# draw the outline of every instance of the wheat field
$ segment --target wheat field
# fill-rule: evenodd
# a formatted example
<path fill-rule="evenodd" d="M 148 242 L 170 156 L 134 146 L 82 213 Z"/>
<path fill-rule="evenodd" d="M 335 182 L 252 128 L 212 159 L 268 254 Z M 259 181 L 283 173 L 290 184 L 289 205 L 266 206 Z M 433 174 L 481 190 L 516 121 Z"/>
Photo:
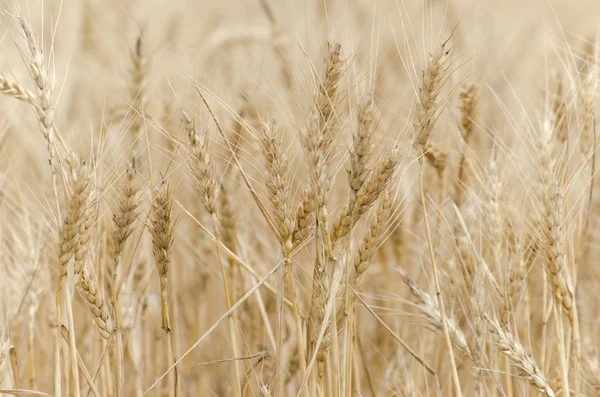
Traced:
<path fill-rule="evenodd" d="M 596 176 L 596 127 L 600 71 L 600 5 L 595 0 L 300 0 L 172 0 L 8 0 L 1 5 L 0 108 L 0 395 L 62 397 L 295 396 L 299 397 L 484 396 L 600 396 L 599 321 L 594 315 L 600 308 L 600 204 Z"/>

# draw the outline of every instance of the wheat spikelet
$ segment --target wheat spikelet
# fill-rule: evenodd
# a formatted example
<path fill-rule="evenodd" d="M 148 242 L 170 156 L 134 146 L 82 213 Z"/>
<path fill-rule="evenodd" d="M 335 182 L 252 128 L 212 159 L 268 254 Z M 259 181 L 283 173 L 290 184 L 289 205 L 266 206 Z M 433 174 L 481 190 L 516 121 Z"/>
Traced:
<path fill-rule="evenodd" d="M 0 386 L 2 385 L 4 378 L 8 362 L 8 358 L 9 346 L 7 341 L 1 340 L 0 343 Z M 2 339 L 4 339 L 4 335 L 2 335 Z"/>

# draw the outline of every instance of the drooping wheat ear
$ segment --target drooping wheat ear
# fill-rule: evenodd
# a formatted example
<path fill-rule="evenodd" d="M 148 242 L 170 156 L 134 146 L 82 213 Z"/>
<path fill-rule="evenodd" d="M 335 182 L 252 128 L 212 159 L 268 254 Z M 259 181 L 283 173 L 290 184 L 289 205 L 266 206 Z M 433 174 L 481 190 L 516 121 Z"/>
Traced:
<path fill-rule="evenodd" d="M 354 285 L 358 284 L 359 279 L 367 269 L 380 246 L 390 212 L 392 201 L 389 191 L 386 190 L 375 208 L 372 218 L 359 246 L 357 251 L 354 255 L 354 266 L 355 270 L 354 281 Z"/>
<path fill-rule="evenodd" d="M 550 113 L 543 124 L 543 135 L 540 141 L 540 154 L 542 205 L 541 222 L 543 237 L 542 246 L 545 253 L 545 266 L 550 276 L 550 280 L 554 297 L 558 305 L 562 307 L 564 313 L 572 325 L 574 317 L 573 308 L 573 293 L 567 281 L 566 273 L 567 269 L 564 250 L 563 209 L 562 185 L 555 175 L 556 161 L 553 156 L 552 140 L 554 135 L 552 129 L 553 121 Z"/>
<path fill-rule="evenodd" d="M 421 152 L 425 152 L 425 146 L 428 141 L 435 123 L 435 115 L 439 106 L 437 102 L 437 98 L 446 79 L 448 70 L 448 57 L 449 51 L 446 41 L 434 51 L 431 55 L 427 67 L 423 72 L 415 112 L 415 124 L 416 134 L 415 145 Z"/>
<path fill-rule="evenodd" d="M 168 275 L 171 262 L 171 255 L 174 238 L 174 223 L 172 219 L 172 208 L 173 198 L 169 188 L 169 184 L 164 181 L 152 191 L 152 195 L 151 226 L 150 230 L 153 244 L 153 254 L 160 281 L 160 285 L 162 316 L 162 325 L 164 330 L 169 330 L 167 298 L 167 289 Z"/>
<path fill-rule="evenodd" d="M 469 84 L 462 89 L 459 94 L 460 105 L 459 109 L 461 116 L 458 124 L 463 144 L 467 146 L 474 131 L 477 119 L 477 114 L 479 102 L 479 90 L 477 85 L 473 84 Z M 463 149 L 460 159 L 458 173 L 458 177 L 455 201 L 459 207 L 464 201 L 465 195 L 464 187 L 468 181 L 466 153 Z"/>
<path fill-rule="evenodd" d="M 75 249 L 75 274 L 79 274 L 83 269 L 89 248 L 89 243 L 93 233 L 93 228 L 97 222 L 98 210 L 98 190 L 92 187 L 90 192 L 85 202 L 85 206 L 81 218 L 78 239 Z"/>
<path fill-rule="evenodd" d="M 278 239 L 282 245 L 288 245 L 288 248 L 291 252 L 291 240 L 295 227 L 295 221 L 290 204 L 290 192 L 289 188 L 290 184 L 288 172 L 288 162 L 282 146 L 282 137 L 277 131 L 275 122 L 272 121 L 264 125 L 263 133 L 260 137 L 261 151 L 265 163 L 266 179 L 266 185 L 272 209 L 272 214 L 275 226 L 278 232 Z"/>
<path fill-rule="evenodd" d="M 309 235 L 310 227 L 314 222 L 315 202 L 315 196 L 309 185 L 304 191 L 302 195 L 302 199 L 296 210 L 295 228 L 292 240 L 293 248 L 295 248 Z"/>
<path fill-rule="evenodd" d="M 315 100 L 316 111 L 318 118 L 317 130 L 324 136 L 324 151 L 329 157 L 329 151 L 332 141 L 333 143 L 332 128 L 333 118 L 337 101 L 338 86 L 342 72 L 341 68 L 342 64 L 341 57 L 341 46 L 338 42 L 334 44 L 328 43 L 329 54 L 325 61 L 325 68 L 323 77 L 319 84 L 318 91 Z"/>
<path fill-rule="evenodd" d="M 345 236 L 349 233 L 351 224 L 356 224 L 378 198 L 392 180 L 400 162 L 401 157 L 395 148 L 371 171 L 357 195 L 354 207 L 351 210 L 349 202 L 345 205 L 336 219 L 330 231 L 330 238 L 333 243 Z"/>
<path fill-rule="evenodd" d="M 356 130 L 353 136 L 353 145 L 350 154 L 350 168 L 348 171 L 348 176 L 351 193 L 351 200 L 355 200 L 356 196 L 363 185 L 368 175 L 368 164 L 372 150 L 373 120 L 372 107 L 371 101 L 366 101 L 359 106 L 357 114 L 357 121 Z"/>
<path fill-rule="evenodd" d="M 567 139 L 568 135 L 567 124 L 567 99 L 562 78 L 562 77 L 558 71 L 553 75 L 553 84 L 554 86 L 551 93 L 553 120 L 554 118 L 554 126 L 553 126 L 555 137 L 559 142 L 564 143 Z"/>
<path fill-rule="evenodd" d="M 185 111 L 182 111 L 182 121 L 185 129 L 189 135 L 191 157 L 190 166 L 196 187 L 200 194 L 201 200 L 206 211 L 211 215 L 216 216 L 218 208 L 218 187 L 213 176 L 213 166 L 211 157 L 209 151 L 209 137 L 205 134 L 198 134 L 196 130 L 195 124 Z"/>
<path fill-rule="evenodd" d="M 36 103 L 36 99 L 34 94 L 24 87 L 19 83 L 8 78 L 0 74 L 0 94 L 6 95 L 28 103 L 32 105 Z"/>
<path fill-rule="evenodd" d="M 99 288 L 95 278 L 85 267 L 82 272 L 78 285 L 78 290 L 86 302 L 89 309 L 92 314 L 100 336 L 105 339 L 109 339 L 113 331 L 113 325 L 108 306 L 107 306 Z"/>
<path fill-rule="evenodd" d="M 513 366 L 516 367 L 520 379 L 530 384 L 548 397 L 554 397 L 555 394 L 542 372 L 531 355 L 526 353 L 520 342 L 509 332 L 503 329 L 494 318 L 494 321 L 484 314 L 484 318 L 488 321 L 491 326 L 490 332 L 495 336 L 495 343 L 500 352 L 508 358 Z"/>
<path fill-rule="evenodd" d="M 64 218 L 62 228 L 60 232 L 58 253 L 59 263 L 59 290 L 61 287 L 63 278 L 67 275 L 67 267 L 69 262 L 75 254 L 79 239 L 81 227 L 86 210 L 86 206 L 91 186 L 91 174 L 89 166 L 81 159 L 75 157 L 69 160 L 68 185 L 68 207 L 66 217 Z"/>
<path fill-rule="evenodd" d="M 412 278 L 402 269 L 398 268 L 398 271 L 409 288 L 411 293 L 417 298 L 416 306 L 424 316 L 426 321 L 437 330 L 441 332 L 443 329 L 442 316 L 436 299 L 426 292 L 420 289 Z M 466 336 L 460 328 L 455 318 L 446 316 L 446 320 L 449 333 L 451 339 L 452 345 L 473 359 L 472 354 L 468 346 Z"/>
<path fill-rule="evenodd" d="M 140 202 L 138 194 L 140 187 L 135 160 L 134 158 L 131 163 L 126 169 L 126 179 L 121 186 L 118 199 L 118 204 L 114 211 L 113 217 L 111 238 L 112 237 L 114 256 L 114 263 L 113 270 L 116 275 L 121 256 L 128 238 L 134 230 L 134 226 L 139 214 L 138 209 Z"/>

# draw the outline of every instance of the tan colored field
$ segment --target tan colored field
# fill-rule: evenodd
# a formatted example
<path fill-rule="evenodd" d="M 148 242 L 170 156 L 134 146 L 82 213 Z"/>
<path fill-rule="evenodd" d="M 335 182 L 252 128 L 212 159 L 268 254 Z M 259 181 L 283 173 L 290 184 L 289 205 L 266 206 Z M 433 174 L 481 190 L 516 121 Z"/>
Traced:
<path fill-rule="evenodd" d="M 597 1 L 341 0 L 102 1 L 98 0 L 10 1 L 2 2 L 0 54 L 0 288 L 0 395 L 55 397 L 230 396 L 316 397 L 461 396 L 600 396 L 600 345 L 599 194 L 596 180 L 596 127 L 600 70 L 600 5 Z"/>

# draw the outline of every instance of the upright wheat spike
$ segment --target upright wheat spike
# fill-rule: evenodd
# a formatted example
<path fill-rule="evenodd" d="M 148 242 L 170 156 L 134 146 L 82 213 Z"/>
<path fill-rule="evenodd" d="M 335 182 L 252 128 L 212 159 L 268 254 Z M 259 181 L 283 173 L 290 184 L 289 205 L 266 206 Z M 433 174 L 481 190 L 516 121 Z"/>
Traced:
<path fill-rule="evenodd" d="M 133 136 L 134 146 L 133 146 L 135 153 L 139 153 L 141 134 L 143 122 L 145 101 L 145 88 L 148 62 L 145 57 L 143 51 L 143 39 L 141 35 L 137 38 L 131 61 L 131 82 L 129 88 L 129 94 L 131 110 L 132 114 L 132 120 L 130 128 Z"/>
<path fill-rule="evenodd" d="M 272 209 L 272 214 L 285 263 L 283 270 L 279 294 L 278 310 L 283 310 L 283 301 L 285 294 L 285 281 L 289 284 L 292 295 L 293 308 L 297 337 L 297 345 L 299 356 L 301 372 L 301 377 L 305 378 L 306 370 L 305 348 L 303 342 L 303 336 L 302 321 L 299 313 L 294 276 L 292 267 L 291 252 L 293 247 L 292 240 L 295 228 L 295 219 L 290 203 L 290 182 L 288 172 L 288 162 L 282 146 L 282 137 L 278 133 L 274 120 L 264 126 L 264 133 L 260 136 L 262 154 L 265 162 L 266 177 L 266 185 Z M 278 328 L 278 341 L 283 337 Z M 278 351 L 278 360 L 282 359 Z M 283 318 L 283 313 L 279 313 L 280 318 Z"/>
<path fill-rule="evenodd" d="M 211 217 L 213 225 L 213 231 L 215 238 L 215 245 L 223 282 L 227 310 L 231 309 L 232 304 L 228 278 L 221 254 L 221 250 L 218 199 L 219 191 L 218 186 L 215 181 L 212 160 L 209 153 L 209 140 L 206 134 L 198 134 L 196 130 L 195 124 L 185 111 L 182 111 L 182 120 L 184 128 L 187 132 L 189 137 L 191 157 L 191 162 L 190 166 L 196 187 L 196 189 L 200 194 L 200 198 L 205 210 Z M 234 316 L 229 314 L 228 319 L 229 332 L 231 340 L 232 351 L 235 357 L 239 357 Z M 242 371 L 240 362 L 237 359 L 234 363 L 235 375 L 234 388 L 236 395 L 240 394 Z"/>
<path fill-rule="evenodd" d="M 555 166 L 556 162 L 553 156 L 552 140 L 553 134 L 552 128 L 553 122 L 551 118 L 544 122 L 544 133 L 541 140 L 540 164 L 541 170 L 542 208 L 543 244 L 546 256 L 545 265 L 550 277 L 554 298 L 572 325 L 573 317 L 573 293 L 567 281 L 566 273 L 565 253 L 563 249 L 563 203 L 561 183 L 557 179 L 555 172 Z"/>
<path fill-rule="evenodd" d="M 372 149 L 373 121 L 373 117 L 370 100 L 360 104 L 357 114 L 356 132 L 353 135 L 353 145 L 350 154 L 350 168 L 348 172 L 348 176 L 351 193 L 351 200 L 355 200 L 358 193 L 362 187 L 368 175 L 368 164 Z"/>
<path fill-rule="evenodd" d="M 75 157 L 70 160 L 68 176 L 70 180 L 68 206 L 66 217 L 64 218 L 62 228 L 60 233 L 59 252 L 58 256 L 59 260 L 59 290 L 62 283 L 63 279 L 67 274 L 67 267 L 69 262 L 74 256 L 79 242 L 83 219 L 86 214 L 89 194 L 92 184 L 90 167 L 81 159 Z M 87 225 L 83 225 L 84 230 Z"/>
<path fill-rule="evenodd" d="M 168 277 L 171 264 L 171 256 L 174 239 L 174 222 L 172 218 L 172 208 L 173 198 L 168 182 L 164 181 L 152 191 L 152 197 L 151 226 L 150 230 L 152 238 L 154 260 L 158 272 L 160 284 L 161 310 L 161 316 L 162 328 L 165 332 L 167 350 L 167 362 L 170 363 L 176 361 L 172 351 L 171 332 L 171 327 L 169 315 L 167 290 L 168 282 Z M 170 373 L 169 380 L 169 394 L 172 395 L 171 391 L 176 394 L 176 386 L 173 373 Z"/>
<path fill-rule="evenodd" d="M 439 305 L 433 297 L 425 291 L 421 290 L 412 278 L 408 276 L 404 270 L 397 268 L 404 281 L 409 288 L 411 293 L 417 298 L 416 306 L 422 313 L 429 324 L 439 331 L 444 332 L 443 327 L 444 318 L 442 315 Z M 451 339 L 453 345 L 458 349 L 470 357 L 472 357 L 465 334 L 459 326 L 456 320 L 452 318 L 445 318 Z"/>
<path fill-rule="evenodd" d="M 140 188 L 136 169 L 135 158 L 133 158 L 130 165 L 126 168 L 126 181 L 121 186 L 118 200 L 118 204 L 114 212 L 110 239 L 112 242 L 113 256 L 111 288 L 112 296 L 112 305 L 116 330 L 115 336 L 117 347 L 117 364 L 119 373 L 116 378 L 116 384 L 117 394 L 119 397 L 123 395 L 124 381 L 123 351 L 118 295 L 118 284 L 119 266 L 126 241 L 133 231 L 133 226 L 138 216 L 138 208 L 140 201 L 138 197 L 138 192 Z"/>
<path fill-rule="evenodd" d="M 418 95 L 418 101 L 415 112 L 415 128 L 417 132 L 415 143 L 422 153 L 428 141 L 435 123 L 435 115 L 438 109 L 437 97 L 447 76 L 448 58 L 449 50 L 446 46 L 448 42 L 444 42 L 434 53 L 430 54 L 429 61 L 427 67 L 423 73 Z"/>
<path fill-rule="evenodd" d="M 355 204 L 352 209 L 349 202 L 345 205 L 337 217 L 329 233 L 332 243 L 334 243 L 349 233 L 351 224 L 356 224 L 360 219 L 376 201 L 392 180 L 400 162 L 401 157 L 395 148 L 392 152 L 388 153 L 380 163 L 375 166 L 361 188 L 358 192 L 356 198 Z"/>
<path fill-rule="evenodd" d="M 167 289 L 168 276 L 171 262 L 171 254 L 174 238 L 174 223 L 172 220 L 172 197 L 168 183 L 162 182 L 153 192 L 151 233 L 153 245 L 153 254 L 160 281 L 160 285 L 162 316 L 162 328 L 168 332 L 169 328 Z"/>

